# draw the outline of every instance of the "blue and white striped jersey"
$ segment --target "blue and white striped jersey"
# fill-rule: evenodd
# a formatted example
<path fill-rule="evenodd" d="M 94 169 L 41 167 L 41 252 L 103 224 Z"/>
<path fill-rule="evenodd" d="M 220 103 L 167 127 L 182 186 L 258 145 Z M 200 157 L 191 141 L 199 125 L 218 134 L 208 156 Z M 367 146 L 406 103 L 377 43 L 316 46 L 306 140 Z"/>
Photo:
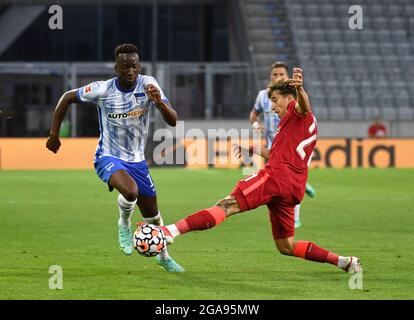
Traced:
<path fill-rule="evenodd" d="M 272 111 L 271 106 L 271 102 L 267 94 L 268 90 L 266 89 L 259 91 L 254 105 L 254 109 L 259 113 L 263 112 L 264 114 L 265 140 L 266 138 L 266 148 L 270 149 L 274 137 L 280 120 L 276 113 Z"/>
<path fill-rule="evenodd" d="M 149 101 L 144 89 L 146 85 L 151 84 L 160 89 L 161 99 L 166 102 L 168 101 L 156 80 L 152 76 L 138 75 L 136 86 L 133 90 L 126 91 L 120 88 L 117 77 L 104 81 L 93 82 L 77 90 L 77 95 L 80 101 L 92 103 L 97 105 L 99 120 L 100 137 L 95 156 L 95 161 L 102 156 L 108 156 L 115 157 L 128 162 L 140 162 L 145 160 L 144 153 L 148 133 L 149 117 L 148 108 L 155 107 L 154 103 Z"/>

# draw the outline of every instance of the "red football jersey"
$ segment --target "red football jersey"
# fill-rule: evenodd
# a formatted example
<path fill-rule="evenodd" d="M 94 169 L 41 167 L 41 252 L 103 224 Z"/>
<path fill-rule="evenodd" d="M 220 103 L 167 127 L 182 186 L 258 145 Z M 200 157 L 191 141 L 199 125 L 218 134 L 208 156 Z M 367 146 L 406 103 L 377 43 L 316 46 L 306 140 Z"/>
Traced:
<path fill-rule="evenodd" d="M 268 161 L 265 167 L 272 172 L 272 169 L 283 170 L 284 173 L 290 176 L 285 178 L 290 178 L 294 186 L 300 189 L 299 193 L 304 192 L 308 174 L 308 166 L 316 144 L 318 131 L 316 119 L 311 111 L 302 117 L 295 109 L 296 100 L 294 100 L 289 103 L 286 114 L 279 123 L 271 148 Z"/>
<path fill-rule="evenodd" d="M 368 130 L 368 134 L 369 136 L 378 137 L 385 137 L 387 134 L 387 130 L 385 126 L 381 124 L 382 125 L 378 125 L 374 124 L 370 126 Z"/>

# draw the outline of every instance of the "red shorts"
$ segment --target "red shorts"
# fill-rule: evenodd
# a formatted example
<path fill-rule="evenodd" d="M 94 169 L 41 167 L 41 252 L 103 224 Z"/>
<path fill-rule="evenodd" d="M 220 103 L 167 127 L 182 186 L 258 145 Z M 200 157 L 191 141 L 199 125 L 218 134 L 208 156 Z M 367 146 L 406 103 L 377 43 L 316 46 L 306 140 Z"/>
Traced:
<path fill-rule="evenodd" d="M 262 169 L 256 174 L 250 176 L 238 182 L 231 195 L 235 197 L 239 204 L 241 212 L 254 209 L 265 204 L 269 207 L 269 214 L 272 227 L 273 238 L 276 239 L 291 237 L 294 235 L 294 208 L 298 202 L 292 196 L 292 187 L 286 176 L 283 172 L 272 172 L 272 176 L 266 171 Z"/>

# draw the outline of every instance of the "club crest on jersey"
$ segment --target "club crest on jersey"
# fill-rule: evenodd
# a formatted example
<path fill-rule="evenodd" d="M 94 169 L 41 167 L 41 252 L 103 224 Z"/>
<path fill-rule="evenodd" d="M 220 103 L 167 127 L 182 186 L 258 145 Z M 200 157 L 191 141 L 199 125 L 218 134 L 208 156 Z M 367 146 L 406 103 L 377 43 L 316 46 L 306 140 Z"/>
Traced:
<path fill-rule="evenodd" d="M 146 98 L 146 94 L 143 92 L 139 93 L 134 93 L 135 100 L 140 106 L 144 101 L 145 103 Z"/>

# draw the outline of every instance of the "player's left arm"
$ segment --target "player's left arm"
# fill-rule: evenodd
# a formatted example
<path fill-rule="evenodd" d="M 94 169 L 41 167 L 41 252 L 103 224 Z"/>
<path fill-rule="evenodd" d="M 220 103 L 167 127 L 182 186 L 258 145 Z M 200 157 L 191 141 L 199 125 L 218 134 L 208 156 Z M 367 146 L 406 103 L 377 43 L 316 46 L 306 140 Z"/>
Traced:
<path fill-rule="evenodd" d="M 303 86 L 303 72 L 301 68 L 293 68 L 293 75 L 291 80 L 290 78 L 290 83 L 295 86 L 296 90 L 297 98 L 297 102 L 295 106 L 296 111 L 301 115 L 305 115 L 312 110 L 311 109 L 309 98 L 308 95 L 304 89 Z"/>
<path fill-rule="evenodd" d="M 164 120 L 166 121 L 168 125 L 172 126 L 176 126 L 177 118 L 177 114 L 176 112 L 171 106 L 168 102 L 162 100 L 161 98 L 161 94 L 159 88 L 158 88 L 152 84 L 149 84 L 145 86 L 145 90 L 150 100 L 155 103 L 156 106 L 162 115 Z"/>

